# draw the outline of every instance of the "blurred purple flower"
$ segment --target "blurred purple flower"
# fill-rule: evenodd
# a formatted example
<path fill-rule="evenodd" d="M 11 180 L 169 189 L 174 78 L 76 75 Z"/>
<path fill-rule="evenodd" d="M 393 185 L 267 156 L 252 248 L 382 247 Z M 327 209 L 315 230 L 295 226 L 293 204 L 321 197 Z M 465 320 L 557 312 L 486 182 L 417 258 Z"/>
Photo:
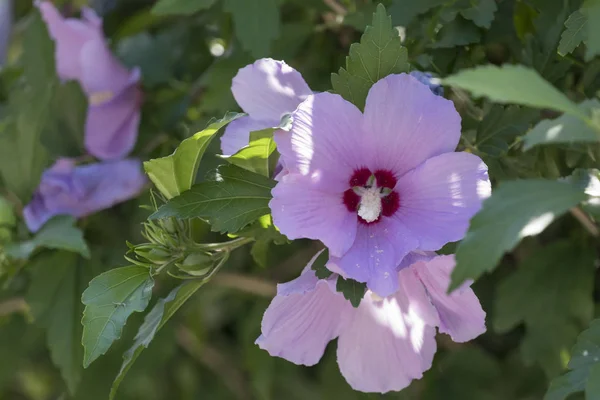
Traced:
<path fill-rule="evenodd" d="M 444 95 L 444 89 L 439 79 L 435 78 L 432 73 L 426 72 L 417 71 L 413 71 L 409 74 L 422 83 L 429 87 L 429 88 L 435 95 L 442 96 Z"/>
<path fill-rule="evenodd" d="M 238 104 L 247 115 L 237 119 L 229 124 L 221 139 L 221 148 L 224 155 L 232 155 L 242 148 L 248 145 L 250 132 L 263 129 L 279 126 L 282 116 L 293 112 L 301 102 L 313 93 L 302 77 L 300 73 L 282 61 L 278 61 L 268 58 L 259 60 L 239 70 L 238 74 L 233 78 L 231 90 Z"/>
<path fill-rule="evenodd" d="M 451 101 L 435 95 L 425 86 L 407 74 L 388 76 L 372 86 L 367 97 L 364 114 L 339 95 L 324 93 L 309 96 L 292 114 L 292 127 L 289 132 L 275 131 L 275 140 L 287 172 L 273 189 L 270 205 L 275 225 L 290 239 L 308 238 L 322 241 L 329 249 L 331 260 L 350 278 L 367 283 L 369 289 L 383 297 L 398 291 L 398 283 L 394 277 L 403 258 L 412 250 L 435 251 L 447 243 L 462 239 L 468 227 L 470 218 L 479 210 L 483 199 L 490 195 L 491 188 L 486 166 L 478 156 L 464 152 L 454 152 L 459 140 L 461 131 L 460 117 Z"/>
<path fill-rule="evenodd" d="M 448 296 L 446 292 L 455 263 L 453 256 L 438 256 L 434 255 L 413 257 L 418 260 L 395 275 L 400 288 L 395 294 L 382 298 L 367 290 L 358 308 L 354 308 L 335 288 L 336 274 L 325 280 L 318 280 L 310 267 L 318 255 L 313 258 L 300 277 L 290 282 L 278 285 L 277 294 L 264 314 L 261 334 L 256 343 L 271 355 L 281 357 L 296 364 L 311 366 L 319 361 L 329 341 L 338 338 L 337 359 L 341 372 L 353 389 L 365 392 L 379 392 L 398 391 L 408 386 L 412 380 L 421 378 L 424 372 L 430 368 L 436 351 L 435 326 L 442 333 L 446 333 L 456 342 L 466 342 L 485 332 L 485 314 L 474 292 L 466 284 Z"/>
<path fill-rule="evenodd" d="M 143 190 L 146 181 L 141 162 L 135 159 L 128 159 L 76 166 L 75 161 L 70 159 L 59 159 L 54 165 L 43 173 L 40 184 L 31 201 L 23 210 L 25 221 L 30 231 L 35 232 L 52 217 L 57 215 L 66 214 L 76 217 L 82 217 L 107 208 L 136 196 Z"/>
<path fill-rule="evenodd" d="M 51 2 L 45 1 L 37 3 L 56 45 L 56 59 L 58 76 L 63 80 L 78 80 L 88 97 L 89 106 L 85 130 L 85 145 L 89 153 L 100 159 L 115 159 L 124 157 L 131 151 L 136 141 L 140 117 L 141 93 L 138 84 L 141 72 L 136 68 L 129 72 L 112 54 L 105 40 L 102 28 L 102 21 L 93 10 L 86 8 L 82 9 L 82 19 L 63 18 Z"/>

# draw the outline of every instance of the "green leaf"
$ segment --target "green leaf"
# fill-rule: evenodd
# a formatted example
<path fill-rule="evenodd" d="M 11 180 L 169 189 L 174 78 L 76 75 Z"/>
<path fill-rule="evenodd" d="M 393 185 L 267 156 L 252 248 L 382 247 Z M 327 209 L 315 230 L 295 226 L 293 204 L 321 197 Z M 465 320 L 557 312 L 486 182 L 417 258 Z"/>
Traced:
<path fill-rule="evenodd" d="M 45 328 L 47 332 L 46 337 L 47 343 L 53 363 L 58 366 L 70 393 L 74 394 L 81 378 L 82 371 L 81 362 L 83 355 L 83 348 L 80 343 L 82 332 L 81 320 L 83 308 L 79 298 L 88 280 L 89 271 L 86 265 L 81 265 L 79 255 L 72 253 L 61 251 L 52 253 L 46 257 L 37 257 L 31 266 L 32 274 L 31 282 L 26 299 L 36 323 Z"/>
<path fill-rule="evenodd" d="M 596 142 L 600 141 L 600 128 L 580 119 L 564 113 L 563 115 L 553 120 L 543 120 L 536 125 L 524 138 L 524 150 L 527 150 L 537 145 L 544 144 L 563 143 L 586 142 Z M 587 100 L 580 104 L 580 108 L 586 113 L 590 113 L 594 109 L 600 109 L 600 101 L 594 99 Z"/>
<path fill-rule="evenodd" d="M 230 163 L 252 172 L 268 177 L 272 177 L 274 170 L 274 164 L 272 156 L 276 149 L 276 145 L 273 136 L 274 131 L 279 128 L 268 128 L 262 130 L 251 132 L 248 146 L 241 149 L 233 155 L 224 158 Z"/>
<path fill-rule="evenodd" d="M 86 305 L 82 321 L 83 327 L 84 365 L 85 369 L 97 358 L 108 350 L 114 341 L 120 338 L 124 326 L 129 316 L 134 312 L 140 312 L 144 311 L 150 300 L 154 283 L 149 269 L 138 266 L 130 266 L 111 270 L 98 276 L 91 281 L 82 296 L 82 302 Z"/>
<path fill-rule="evenodd" d="M 588 329 L 581 333 L 571 351 L 572 356 L 568 366 L 570 371 L 552 381 L 546 394 L 543 400 L 564 400 L 574 393 L 586 391 L 586 398 L 591 399 L 596 399 L 599 394 L 598 389 L 600 357 L 600 319 L 593 320 Z"/>
<path fill-rule="evenodd" d="M 477 26 L 488 29 L 490 28 L 495 14 L 497 10 L 496 0 L 479 0 L 476 4 L 465 10 L 461 11 L 461 15 L 465 18 L 473 21 Z"/>
<path fill-rule="evenodd" d="M 276 0 L 255 0 L 251 1 L 243 0 L 224 0 L 224 10 L 232 14 L 236 34 L 244 49 L 248 51 L 256 58 L 264 57 L 269 55 L 272 43 L 279 35 L 280 27 L 280 21 L 279 8 Z"/>
<path fill-rule="evenodd" d="M 144 162 L 144 169 L 152 181 L 164 196 L 169 199 L 174 197 L 189 189 L 194 182 L 199 164 L 206 149 L 217 132 L 227 124 L 243 115 L 236 113 L 227 113 L 223 118 L 209 124 L 207 128 L 182 141 L 176 150 L 169 156 Z"/>
<path fill-rule="evenodd" d="M 593 315 L 594 306 L 593 295 L 594 260 L 595 256 L 593 249 L 585 248 L 567 241 L 553 243 L 534 253 L 523 261 L 515 272 L 500 284 L 496 298 L 494 318 L 494 329 L 500 333 L 506 333 L 524 322 L 526 331 L 521 350 L 526 361 L 537 362 L 546 372 L 548 376 L 554 376 L 563 370 L 562 354 L 567 352 L 574 343 L 578 332 L 589 323 Z"/>
<path fill-rule="evenodd" d="M 325 267 L 329 259 L 329 252 L 327 248 L 322 250 L 319 255 L 313 263 L 311 267 L 312 270 L 315 271 L 315 275 L 320 279 L 324 279 L 328 278 L 333 274 L 330 270 Z"/>
<path fill-rule="evenodd" d="M 346 58 L 346 68 L 340 68 L 337 74 L 332 74 L 331 78 L 333 90 L 362 110 L 369 90 L 373 84 L 388 75 L 397 73 L 408 72 L 409 68 L 407 50 L 403 47 L 397 30 L 393 28 L 390 17 L 386 14 L 385 6 L 379 4 L 373 16 L 372 25 L 367 27 L 359 42 L 351 45 L 349 54 Z"/>
<path fill-rule="evenodd" d="M 479 42 L 481 38 L 480 30 L 472 23 L 460 18 L 458 18 L 453 21 L 444 25 L 438 33 L 438 39 L 432 46 L 432 48 L 451 48 L 459 46 L 464 46 L 473 43 Z"/>
<path fill-rule="evenodd" d="M 488 65 L 462 71 L 443 80 L 444 84 L 470 91 L 477 97 L 484 96 L 488 97 L 493 101 L 501 103 L 511 103 L 538 108 L 546 108 L 564 112 L 579 118 L 588 119 L 587 115 L 582 111 L 562 93 L 545 80 L 534 70 L 518 65 L 505 65 L 501 67 Z"/>
<path fill-rule="evenodd" d="M 215 0 L 160 0 L 151 9 L 152 14 L 159 15 L 191 15 L 199 11 L 210 8 L 215 2 Z"/>
<path fill-rule="evenodd" d="M 458 247 L 456 254 L 456 267 L 453 272 L 450 290 L 454 290 L 468 278 L 477 279 L 482 273 L 492 270 L 506 251 L 510 251 L 523 237 L 539 234 L 557 217 L 587 198 L 585 194 L 577 188 L 569 183 L 546 180 L 532 180 L 512 181 L 501 183 L 497 189 L 492 192 L 492 196 L 484 201 L 482 209 L 472 220 L 468 231 L 465 237 Z"/>
<path fill-rule="evenodd" d="M 558 53 L 563 56 L 564 56 L 570 53 L 583 41 L 587 40 L 587 16 L 578 10 L 571 14 L 565 23 L 566 28 L 561 35 L 561 37 L 558 48 Z"/>
<path fill-rule="evenodd" d="M 22 85 L 18 85 L 10 94 L 8 126 L 0 131 L 0 169 L 4 182 L 10 191 L 14 192 L 25 204 L 37 186 L 48 159 L 47 153 L 42 144 L 42 134 L 49 119 L 55 90 L 58 85 L 54 64 L 54 43 L 50 38 L 45 24 L 42 20 L 39 12 L 35 11 L 28 27 L 24 31 L 23 51 L 24 81 Z"/>
<path fill-rule="evenodd" d="M 587 25 L 588 29 L 586 46 L 587 48 L 585 57 L 588 62 L 597 55 L 600 54 L 600 0 L 586 0 L 582 8 L 582 12 L 586 15 L 589 22 Z"/>
<path fill-rule="evenodd" d="M 118 389 L 125 376 L 142 351 L 150 345 L 156 334 L 185 302 L 202 286 L 206 283 L 206 280 L 192 280 L 183 283 L 172 290 L 166 298 L 158 300 L 154 307 L 146 316 L 135 337 L 133 346 L 123 355 L 124 360 L 120 370 L 112 385 L 109 400 L 114 400 Z"/>
<path fill-rule="evenodd" d="M 37 250 L 41 248 L 56 249 L 66 250 L 72 252 L 79 253 L 84 257 L 89 258 L 90 254 L 88 246 L 84 239 L 82 231 L 75 226 L 76 222 L 75 217 L 64 215 L 54 217 L 43 226 L 33 239 L 24 242 L 11 244 L 5 248 L 6 254 L 12 258 L 26 260 Z"/>
<path fill-rule="evenodd" d="M 366 283 L 358 282 L 352 279 L 344 279 L 343 277 L 339 276 L 336 283 L 336 288 L 337 292 L 342 293 L 345 298 L 350 301 L 354 308 L 359 306 L 361 301 L 363 298 L 367 289 Z"/>
<path fill-rule="evenodd" d="M 173 217 L 184 219 L 199 217 L 208 220 L 213 231 L 234 233 L 260 217 L 271 213 L 268 204 L 271 198 L 271 190 L 276 185 L 272 179 L 250 172 L 233 165 L 226 165 L 219 168 L 219 180 L 204 182 L 195 185 L 188 191 L 166 203 L 150 216 L 150 219 Z"/>
<path fill-rule="evenodd" d="M 444 4 L 448 0 L 394 0 L 390 8 L 390 14 L 395 25 L 407 26 L 416 16 L 427 12 L 433 8 Z"/>

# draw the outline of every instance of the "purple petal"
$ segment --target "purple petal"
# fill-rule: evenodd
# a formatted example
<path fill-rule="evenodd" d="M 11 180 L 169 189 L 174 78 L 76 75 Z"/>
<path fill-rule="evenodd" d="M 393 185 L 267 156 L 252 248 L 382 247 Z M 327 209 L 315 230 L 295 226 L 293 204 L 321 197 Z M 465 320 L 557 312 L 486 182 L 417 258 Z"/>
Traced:
<path fill-rule="evenodd" d="M 232 84 L 232 92 L 239 106 L 254 119 L 261 120 L 274 120 L 279 122 L 283 115 L 294 111 L 299 104 L 308 96 L 312 94 L 312 92 L 300 74 L 282 61 L 277 61 L 270 59 L 261 59 L 241 69 L 234 78 Z"/>
<path fill-rule="evenodd" d="M 370 90 L 366 101 L 364 127 L 377 153 L 373 161 L 376 169 L 386 169 L 399 176 L 416 167 L 429 158 L 441 154 L 454 151 L 459 141 L 461 130 L 460 117 L 451 101 L 435 95 L 426 86 L 407 74 L 390 75 L 374 84 Z"/>
<path fill-rule="evenodd" d="M 221 138 L 221 149 L 223 155 L 233 155 L 241 149 L 249 144 L 250 131 L 251 132 L 278 126 L 280 122 L 276 120 L 263 121 L 254 119 L 249 116 L 244 116 L 233 121 L 228 124 Z"/>
<path fill-rule="evenodd" d="M 355 169 L 361 168 L 368 157 L 364 152 L 364 142 L 366 138 L 361 129 L 363 116 L 357 108 L 338 95 L 327 93 L 320 93 L 311 96 L 301 104 L 292 115 L 293 123 L 290 131 L 277 131 L 274 136 L 282 159 L 290 172 L 310 176 L 315 184 L 322 189 L 331 192 L 337 192 L 341 198 L 343 192 L 349 188 L 349 181 Z"/>
<path fill-rule="evenodd" d="M 412 380 L 421 378 L 424 371 L 430 368 L 436 350 L 435 329 L 428 325 L 423 315 L 419 314 L 405 295 L 390 296 L 377 302 L 368 291 L 353 318 L 338 336 L 338 362 L 341 372 L 353 389 L 365 392 L 379 392 L 398 391 L 408 386 Z"/>
<path fill-rule="evenodd" d="M 137 68 L 130 72 L 116 58 L 111 52 L 103 38 L 100 40 L 92 40 L 85 43 L 80 52 L 81 74 L 80 81 L 85 91 L 93 97 L 95 94 L 116 96 L 127 87 L 139 81 L 140 77 L 140 72 Z"/>
<path fill-rule="evenodd" d="M 102 27 L 98 21 L 90 19 L 80 20 L 68 18 L 63 18 L 51 1 L 43 1 L 37 4 L 43 18 L 47 25 L 51 36 L 55 40 L 56 50 L 56 59 L 58 75 L 64 80 L 69 80 L 71 79 L 80 80 L 82 74 L 82 70 L 80 62 L 80 54 L 81 50 L 86 43 L 90 41 L 95 41 L 104 42 Z"/>
<path fill-rule="evenodd" d="M 473 339 L 486 331 L 485 320 L 485 314 L 476 295 L 470 287 L 464 287 L 447 295 L 447 290 L 450 283 L 450 275 L 455 266 L 454 256 L 439 256 L 428 262 L 419 262 L 413 265 L 410 269 L 414 270 L 423 283 L 439 315 L 440 320 L 439 331 L 450 335 L 454 342 L 465 342 Z"/>
<path fill-rule="evenodd" d="M 286 174 L 272 191 L 273 198 L 268 205 L 271 209 L 274 223 L 279 229 L 284 234 L 290 239 L 308 238 L 322 241 L 329 248 L 331 256 L 339 256 L 345 253 L 353 243 L 356 233 L 357 219 L 356 215 L 348 211 L 342 201 L 341 195 L 323 192 L 313 186 L 313 178 L 296 174 Z"/>
<path fill-rule="evenodd" d="M 333 257 L 332 263 L 344 271 L 344 275 L 361 282 L 366 282 L 369 289 L 383 297 L 390 295 L 398 290 L 397 267 L 399 263 L 409 252 L 417 247 L 418 242 L 400 225 L 387 218 L 383 217 L 381 221 L 370 225 L 358 224 L 356 238 L 351 248 L 340 258 Z"/>
<path fill-rule="evenodd" d="M 60 160 L 51 168 L 43 174 L 39 187 L 30 203 L 25 207 L 23 212 L 25 220 L 30 231 L 35 232 L 47 221 L 54 216 L 64 214 L 82 217 L 107 208 L 136 196 L 143 190 L 146 180 L 140 161 L 133 159 L 126 159 L 117 161 L 75 166 L 71 160 Z"/>
<path fill-rule="evenodd" d="M 481 207 L 482 200 L 490 196 L 491 188 L 486 166 L 479 157 L 469 153 L 448 153 L 430 159 L 414 170 L 406 174 L 399 179 L 396 188 L 400 195 L 400 208 L 392 218 L 405 225 L 419 242 L 418 248 L 422 250 L 437 250 L 447 243 L 462 239 L 467 230 L 471 218 Z"/>
<path fill-rule="evenodd" d="M 352 311 L 352 306 L 340 295 L 331 290 L 330 286 L 326 280 L 317 280 L 312 270 L 308 267 L 299 278 L 278 287 L 278 294 L 273 300 L 264 315 L 262 323 L 262 334 L 256 341 L 260 348 L 268 351 L 270 355 L 281 357 L 294 363 L 308 366 L 316 364 L 322 356 L 326 346 L 332 340 L 337 337 Z"/>
<path fill-rule="evenodd" d="M 127 155 L 133 148 L 137 139 L 140 114 L 141 93 L 136 84 L 132 85 L 115 98 L 105 103 L 98 105 L 90 105 L 86 121 L 85 147 L 92 155 L 104 160 L 121 158 Z"/>

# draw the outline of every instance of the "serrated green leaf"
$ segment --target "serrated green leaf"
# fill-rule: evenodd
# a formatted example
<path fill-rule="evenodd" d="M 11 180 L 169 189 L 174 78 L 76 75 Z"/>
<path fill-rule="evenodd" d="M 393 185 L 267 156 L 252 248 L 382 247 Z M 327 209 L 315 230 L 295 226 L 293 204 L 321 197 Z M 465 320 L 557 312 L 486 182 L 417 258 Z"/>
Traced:
<path fill-rule="evenodd" d="M 572 52 L 581 42 L 586 40 L 588 31 L 587 24 L 587 16 L 578 10 L 571 14 L 565 23 L 566 28 L 561 35 L 561 37 L 558 48 L 558 53 L 563 56 L 564 56 Z"/>
<path fill-rule="evenodd" d="M 244 49 L 248 51 L 256 58 L 264 57 L 269 55 L 272 43 L 279 35 L 280 27 L 280 21 L 279 8 L 276 0 L 255 0 L 251 1 L 243 0 L 224 0 L 224 10 L 232 14 L 236 34 Z"/>
<path fill-rule="evenodd" d="M 276 145 L 272 135 L 277 128 L 268 128 L 262 130 L 251 132 L 250 135 L 249 144 L 234 154 L 225 158 L 225 160 L 232 164 L 247 170 L 268 177 L 272 177 L 274 170 L 274 164 L 272 156 L 276 149 Z"/>
<path fill-rule="evenodd" d="M 144 311 L 150 300 L 154 283 L 149 269 L 138 266 L 129 266 L 108 271 L 94 278 L 82 295 L 82 301 L 85 306 L 84 314 L 82 319 L 83 329 L 82 343 L 84 347 L 84 367 L 86 368 L 99 356 L 105 354 L 115 340 L 120 338 L 123 328 L 129 316 L 134 312 L 140 312 Z"/>
<path fill-rule="evenodd" d="M 525 323 L 526 335 L 520 349 L 527 361 L 538 363 L 546 372 L 548 376 L 554 376 L 563 370 L 562 354 L 569 351 L 582 327 L 586 327 L 593 315 L 594 304 L 593 300 L 594 250 L 562 240 L 539 250 L 524 260 L 513 274 L 503 281 L 498 288 L 495 306 L 496 310 L 493 321 L 495 330 L 500 333 L 505 333 L 522 323 Z"/>
<path fill-rule="evenodd" d="M 54 217 L 48 221 L 32 239 L 24 242 L 10 244 L 5 249 L 6 254 L 12 258 L 26 260 L 37 250 L 41 248 L 56 249 L 65 250 L 81 254 L 84 257 L 89 258 L 90 254 L 88 246 L 84 239 L 82 231 L 75 226 L 76 220 L 73 216 L 61 215 Z"/>
<path fill-rule="evenodd" d="M 415 17 L 428 11 L 435 7 L 443 5 L 448 0 L 394 0 L 389 10 L 393 21 L 395 25 L 407 26 Z"/>
<path fill-rule="evenodd" d="M 355 105 L 362 110 L 364 107 L 367 94 L 372 85 L 387 75 L 408 72 L 409 68 L 407 50 L 403 47 L 398 32 L 392 27 L 391 18 L 387 14 L 384 6 L 379 4 L 373 16 L 372 25 L 367 27 L 361 38 L 360 43 L 351 45 L 349 55 L 346 59 L 346 68 L 340 68 L 337 74 L 333 73 L 331 78 L 334 91 Z"/>
<path fill-rule="evenodd" d="M 311 270 L 315 271 L 315 275 L 320 279 L 325 279 L 331 276 L 332 272 L 326 268 L 326 265 L 329 260 L 329 252 L 327 248 L 322 251 L 316 259 L 311 266 Z"/>
<path fill-rule="evenodd" d="M 563 115 L 553 120 L 543 120 L 536 125 L 524 138 L 524 150 L 527 150 L 537 145 L 544 144 L 564 143 L 587 142 L 596 142 L 600 141 L 600 128 L 580 119 L 564 113 Z M 582 111 L 589 114 L 594 109 L 600 109 L 600 101 L 594 99 L 587 100 L 580 104 Z"/>
<path fill-rule="evenodd" d="M 6 187 L 19 197 L 25 204 L 39 183 L 39 179 L 48 160 L 48 155 L 42 144 L 42 134 L 50 117 L 50 112 L 55 90 L 58 85 L 54 64 L 54 42 L 50 39 L 46 26 L 39 13 L 35 11 L 24 34 L 23 51 L 24 81 L 10 93 L 8 126 L 0 131 L 0 170 Z"/>
<path fill-rule="evenodd" d="M 46 339 L 53 363 L 58 367 L 70 393 L 74 394 L 81 378 L 82 371 L 81 360 L 83 356 L 83 348 L 80 343 L 82 332 L 81 318 L 84 306 L 78 300 L 88 280 L 89 270 L 86 265 L 81 265 L 77 254 L 66 252 L 53 252 L 47 257 L 37 257 L 31 266 L 32 274 L 31 284 L 26 298 L 36 323 L 47 330 Z"/>
<path fill-rule="evenodd" d="M 544 400 L 565 400 L 572 394 L 586 390 L 586 397 L 588 394 L 587 387 L 592 378 L 597 379 L 600 362 L 600 318 L 591 322 L 589 328 L 581 333 L 571 351 L 572 355 L 568 365 L 570 371 L 552 381 Z M 589 390 L 596 396 L 598 396 L 596 381 L 591 386 Z M 597 397 L 590 397 L 594 399 Z"/>
<path fill-rule="evenodd" d="M 600 362 L 591 367 L 589 375 L 586 386 L 585 393 L 586 400 L 600 400 Z"/>
<path fill-rule="evenodd" d="M 547 180 L 532 179 L 503 182 L 493 192 L 491 197 L 484 201 L 482 209 L 472 220 L 468 231 L 465 237 L 458 247 L 456 254 L 456 267 L 452 274 L 450 290 L 457 289 L 466 279 L 476 279 L 485 272 L 492 270 L 506 251 L 510 251 L 523 237 L 539 234 L 557 217 L 587 198 L 586 194 L 570 183 Z"/>
<path fill-rule="evenodd" d="M 496 0 L 479 0 L 476 4 L 465 10 L 461 11 L 461 15 L 465 18 L 473 21 L 477 26 L 488 29 L 490 28 L 495 14 L 497 10 Z"/>
<path fill-rule="evenodd" d="M 216 0 L 160 0 L 151 9 L 152 14 L 159 15 L 191 15 L 199 11 L 210 8 L 214 4 Z"/>
<path fill-rule="evenodd" d="M 361 301 L 363 298 L 367 289 L 366 283 L 358 282 L 352 279 L 344 279 L 343 277 L 339 276 L 336 283 L 336 291 L 342 294 L 355 308 L 359 306 Z"/>
<path fill-rule="evenodd" d="M 206 280 L 191 280 L 180 285 L 173 289 L 166 298 L 158 300 L 156 304 L 146 316 L 135 337 L 133 346 L 123 355 L 124 360 L 120 370 L 112 385 L 109 400 L 114 400 L 119 387 L 125 376 L 142 351 L 149 346 L 156 334 L 185 302 L 203 285 L 206 283 Z"/>
<path fill-rule="evenodd" d="M 462 71 L 443 80 L 443 84 L 471 91 L 475 97 L 485 96 L 498 103 L 511 103 L 538 108 L 546 108 L 564 112 L 579 118 L 588 119 L 587 115 L 579 109 L 577 105 L 569 100 L 566 96 L 541 77 L 536 71 L 520 65 L 505 65 L 501 67 L 488 65 Z"/>
<path fill-rule="evenodd" d="M 217 132 L 227 124 L 243 115 L 236 113 L 227 113 L 223 118 L 209 124 L 205 129 L 182 141 L 176 150 L 169 156 L 144 162 L 144 169 L 152 181 L 164 196 L 169 199 L 174 197 L 189 189 L 192 185 L 195 179 L 199 164 L 206 149 Z"/>
<path fill-rule="evenodd" d="M 585 54 L 586 61 L 589 61 L 597 55 L 600 54 L 600 0 L 586 0 L 582 8 L 582 12 L 586 15 L 589 22 L 587 25 L 588 29 L 586 47 L 586 56 Z"/>
<path fill-rule="evenodd" d="M 213 231 L 234 233 L 260 217 L 271 213 L 268 204 L 271 198 L 271 191 L 276 182 L 271 179 L 245 170 L 233 165 L 226 165 L 219 168 L 219 176 L 220 180 L 204 182 L 195 185 L 188 191 L 166 203 L 150 216 L 150 219 L 173 217 L 186 219 L 199 217 L 208 220 Z"/>

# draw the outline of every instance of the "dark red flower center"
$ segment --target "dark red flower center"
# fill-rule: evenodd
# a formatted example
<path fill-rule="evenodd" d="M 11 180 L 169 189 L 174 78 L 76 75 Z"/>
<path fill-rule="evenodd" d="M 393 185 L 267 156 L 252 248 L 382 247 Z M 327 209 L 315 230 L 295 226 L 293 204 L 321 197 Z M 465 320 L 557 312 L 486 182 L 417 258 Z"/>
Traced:
<path fill-rule="evenodd" d="M 377 170 L 373 173 L 367 168 L 356 169 L 349 180 L 350 188 L 343 193 L 343 202 L 350 212 L 356 212 L 358 220 L 362 223 L 367 224 L 375 223 L 381 220 L 381 215 L 388 217 L 393 215 L 400 208 L 400 197 L 397 191 L 394 190 L 397 180 L 393 173 L 387 170 Z"/>

